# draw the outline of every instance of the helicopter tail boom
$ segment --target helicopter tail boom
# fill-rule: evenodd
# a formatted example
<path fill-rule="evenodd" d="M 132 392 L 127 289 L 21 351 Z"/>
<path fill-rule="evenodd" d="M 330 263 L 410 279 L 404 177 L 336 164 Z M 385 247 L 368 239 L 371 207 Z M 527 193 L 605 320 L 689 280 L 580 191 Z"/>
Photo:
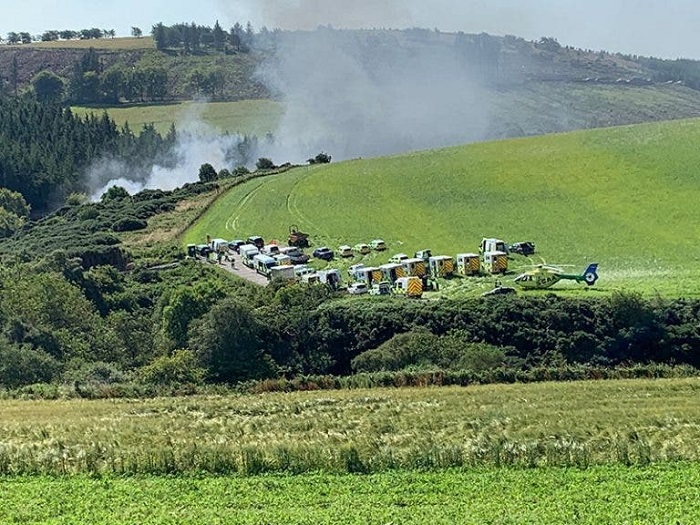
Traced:
<path fill-rule="evenodd" d="M 589 286 L 593 286 L 598 279 L 597 269 L 598 263 L 594 263 L 589 265 L 587 269 L 582 273 L 581 280 Z"/>

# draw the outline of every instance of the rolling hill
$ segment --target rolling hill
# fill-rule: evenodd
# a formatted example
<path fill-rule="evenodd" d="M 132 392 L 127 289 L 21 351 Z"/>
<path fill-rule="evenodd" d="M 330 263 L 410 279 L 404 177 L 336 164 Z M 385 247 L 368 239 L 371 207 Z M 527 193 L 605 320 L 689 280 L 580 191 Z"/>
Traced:
<path fill-rule="evenodd" d="M 498 141 L 375 159 L 358 159 L 330 165 L 301 167 L 286 173 L 257 179 L 228 190 L 185 235 L 182 243 L 199 242 L 208 234 L 215 237 L 238 238 L 253 234 L 285 240 L 288 226 L 294 224 L 311 233 L 314 245 L 356 244 L 380 237 L 387 241 L 389 252 L 367 256 L 361 262 L 385 262 L 391 254 L 432 247 L 433 253 L 453 254 L 475 250 L 481 238 L 495 236 L 509 241 L 528 240 L 536 241 L 539 253 L 531 262 L 570 264 L 583 268 L 587 262 L 599 262 L 601 277 L 597 290 L 629 288 L 672 295 L 698 295 L 698 256 L 694 233 L 698 224 L 696 205 L 700 198 L 697 175 L 700 120 L 684 120 Z M 531 263 L 524 259 L 512 262 L 511 267 Z"/>

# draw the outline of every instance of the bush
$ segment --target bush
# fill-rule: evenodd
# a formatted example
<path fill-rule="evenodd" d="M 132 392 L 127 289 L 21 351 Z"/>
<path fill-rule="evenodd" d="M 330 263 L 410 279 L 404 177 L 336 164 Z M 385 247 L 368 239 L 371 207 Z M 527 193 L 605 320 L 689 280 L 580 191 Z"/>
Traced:
<path fill-rule="evenodd" d="M 148 365 L 141 368 L 138 372 L 138 376 L 143 382 L 153 385 L 164 385 L 171 386 L 189 384 L 202 384 L 206 371 L 202 368 L 198 367 L 194 353 L 189 350 L 177 350 L 170 356 L 165 356 L 158 358 Z"/>
<path fill-rule="evenodd" d="M 30 384 L 50 382 L 56 378 L 60 369 L 59 363 L 50 355 L 42 350 L 35 349 L 27 345 L 17 345 L 10 343 L 3 338 L 0 342 L 0 385 L 9 389 L 13 389 Z"/>
<path fill-rule="evenodd" d="M 306 161 L 310 164 L 321 164 L 330 163 L 331 161 L 331 156 L 323 152 L 321 152 L 314 157 L 307 160 L 309 161 Z"/>
<path fill-rule="evenodd" d="M 147 228 L 147 223 L 145 220 L 139 219 L 135 217 L 125 217 L 113 223 L 111 229 L 116 232 L 120 232 L 135 231 Z"/>

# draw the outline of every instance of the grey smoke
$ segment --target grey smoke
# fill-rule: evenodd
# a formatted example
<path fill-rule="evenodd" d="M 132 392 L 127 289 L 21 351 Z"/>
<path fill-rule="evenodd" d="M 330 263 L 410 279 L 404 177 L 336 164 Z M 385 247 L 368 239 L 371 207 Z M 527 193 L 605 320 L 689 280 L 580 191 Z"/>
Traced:
<path fill-rule="evenodd" d="M 275 144 L 269 154 L 273 158 L 297 163 L 323 150 L 338 160 L 363 156 L 376 156 L 464 143 L 482 139 L 488 124 L 488 106 L 475 73 L 466 68 L 450 42 L 454 35 L 440 35 L 427 31 L 414 31 L 416 41 L 397 31 L 346 31 L 323 28 L 308 32 L 285 32 L 278 34 L 276 54 L 262 69 L 261 78 L 283 102 L 285 114 L 275 135 Z M 444 36 L 448 42 L 438 42 Z"/>

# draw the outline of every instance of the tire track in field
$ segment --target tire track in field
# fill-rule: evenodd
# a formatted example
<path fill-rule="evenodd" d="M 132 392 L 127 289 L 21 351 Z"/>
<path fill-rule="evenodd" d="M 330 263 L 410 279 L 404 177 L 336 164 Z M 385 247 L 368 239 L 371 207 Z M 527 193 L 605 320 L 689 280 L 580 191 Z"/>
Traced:
<path fill-rule="evenodd" d="M 227 231 L 236 232 L 238 229 L 238 223 L 243 211 L 252 198 L 260 191 L 267 181 L 260 181 L 259 185 L 251 190 L 245 194 L 243 198 L 238 205 L 238 214 L 234 216 L 233 215 L 226 221 L 225 228 Z"/>
<path fill-rule="evenodd" d="M 310 229 L 318 234 L 319 233 L 325 233 L 315 222 L 303 213 L 298 204 L 298 198 L 294 197 L 295 189 L 296 191 L 298 185 L 305 181 L 311 174 L 310 172 L 300 177 L 295 183 L 294 183 L 287 196 L 286 205 L 288 212 L 296 224 L 308 224 Z"/>

